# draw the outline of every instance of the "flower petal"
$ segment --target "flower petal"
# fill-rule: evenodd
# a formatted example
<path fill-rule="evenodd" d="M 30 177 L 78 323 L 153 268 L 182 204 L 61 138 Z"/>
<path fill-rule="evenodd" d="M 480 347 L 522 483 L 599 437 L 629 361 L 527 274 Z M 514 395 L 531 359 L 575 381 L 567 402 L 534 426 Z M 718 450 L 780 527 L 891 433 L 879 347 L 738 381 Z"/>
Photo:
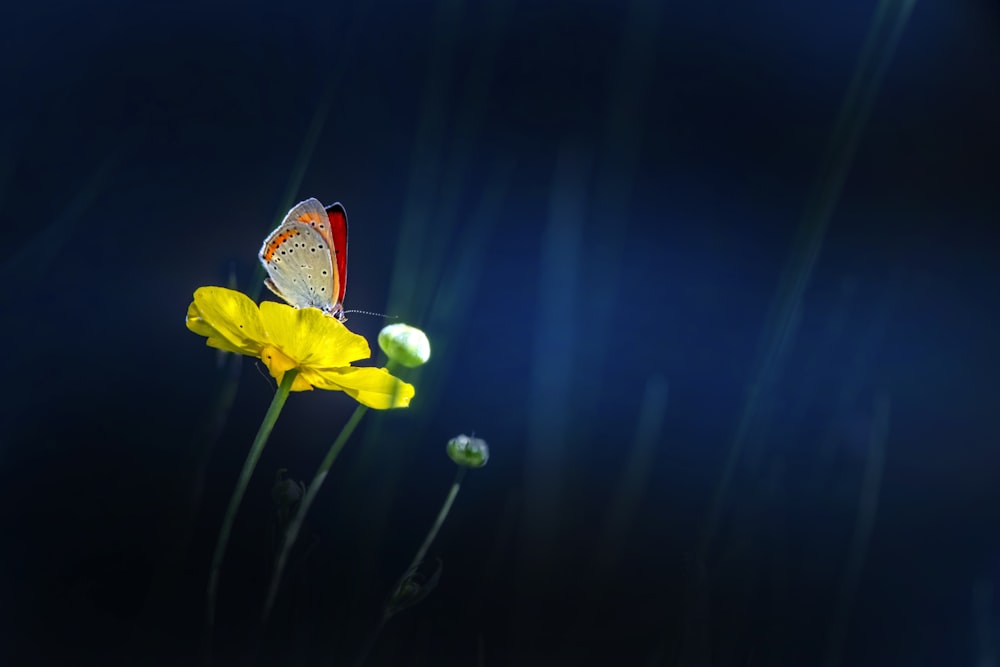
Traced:
<path fill-rule="evenodd" d="M 223 337 L 210 325 L 202 318 L 197 308 L 196 304 L 192 302 L 189 307 L 185 322 L 188 329 L 195 333 L 207 337 L 206 344 L 211 347 L 239 354 L 245 354 L 245 351 L 235 346 Z"/>
<path fill-rule="evenodd" d="M 265 341 L 265 334 L 261 322 L 259 309 L 249 297 L 240 292 L 220 287 L 201 287 L 194 292 L 194 301 L 188 309 L 187 326 L 191 331 L 209 337 L 208 345 L 252 356 L 258 356 Z"/>
<path fill-rule="evenodd" d="M 342 368 L 321 369 L 321 378 L 311 377 L 316 388 L 340 390 L 344 391 L 360 403 L 375 409 L 407 407 L 415 393 L 413 386 L 392 375 L 385 368 L 361 367 L 346 367 Z"/>
<path fill-rule="evenodd" d="M 286 355 L 283 351 L 272 345 L 267 345 L 261 350 L 260 358 L 276 381 L 280 384 L 284 376 L 285 372 L 297 367 L 297 362 Z M 301 373 L 293 380 L 290 391 L 304 391 L 313 389 L 312 383 Z"/>
<path fill-rule="evenodd" d="M 350 331 L 339 320 L 314 308 L 296 309 L 281 303 L 266 301 L 260 305 L 261 322 L 269 341 L 298 363 L 301 368 L 326 368 L 348 366 L 351 362 L 369 358 L 371 354 L 367 339 Z"/>

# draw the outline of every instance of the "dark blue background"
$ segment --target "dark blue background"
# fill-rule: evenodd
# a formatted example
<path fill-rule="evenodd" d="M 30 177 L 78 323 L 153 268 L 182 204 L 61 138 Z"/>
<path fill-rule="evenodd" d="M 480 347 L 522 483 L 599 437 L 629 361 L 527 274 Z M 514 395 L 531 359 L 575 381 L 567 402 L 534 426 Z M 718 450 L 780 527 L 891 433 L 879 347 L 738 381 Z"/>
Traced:
<path fill-rule="evenodd" d="M 231 266 L 243 290 L 253 289 L 256 250 L 289 203 L 308 196 L 344 203 L 352 221 L 348 307 L 387 312 L 428 330 L 435 348 L 410 411 L 368 417 L 313 507 L 275 622 L 263 633 L 254 624 L 269 574 L 269 483 L 279 466 L 306 482 L 353 407 L 342 394 L 315 392 L 289 400 L 244 502 L 223 573 L 216 654 L 220 664 L 316 664 L 356 654 L 387 592 L 426 532 L 454 474 L 443 445 L 453 434 L 475 431 L 492 445 L 491 464 L 471 473 L 432 552 L 446 563 L 441 585 L 425 602 L 390 622 L 367 664 L 554 664 L 818 664 L 825 656 L 850 549 L 877 401 L 889 396 L 891 416 L 874 529 L 850 615 L 842 665 L 967 664 L 990 653 L 996 625 L 990 594 L 1000 570 L 998 467 L 997 176 L 1000 172 L 1000 14 L 992 3 L 918 1 L 882 80 L 801 304 L 796 333 L 756 415 L 700 579 L 697 546 L 739 419 L 773 331 L 768 319 L 815 191 L 837 118 L 877 8 L 875 2 L 441 2 L 433 3 L 44 3 L 5 9 L 0 31 L 3 90 L 0 166 L 4 252 L 2 511 L 2 645 L 14 664 L 190 664 L 199 658 L 204 585 L 214 537 L 238 470 L 274 388 L 247 359 L 229 420 L 212 450 L 199 438 L 221 379 L 214 353 L 182 326 L 185 310 L 197 286 L 226 283 Z M 668 392 L 638 483 L 621 485 L 648 384 Z M 326 99 L 330 105 L 302 181 L 286 193 L 311 123 Z M 626 487 L 638 494 L 623 523 L 605 528 L 611 508 Z M 468 288 L 468 302 L 441 315 L 432 299 Z M 381 320 L 354 314 L 348 324 L 374 342 Z M 477 228 L 484 200 L 493 220 Z"/>

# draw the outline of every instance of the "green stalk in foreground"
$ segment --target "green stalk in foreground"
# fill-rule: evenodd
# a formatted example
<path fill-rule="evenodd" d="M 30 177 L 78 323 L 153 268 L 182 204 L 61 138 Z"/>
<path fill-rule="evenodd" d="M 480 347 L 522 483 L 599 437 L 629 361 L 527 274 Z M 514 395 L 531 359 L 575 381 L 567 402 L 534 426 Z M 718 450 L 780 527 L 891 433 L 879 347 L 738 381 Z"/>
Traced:
<path fill-rule="evenodd" d="M 453 483 L 438 515 L 424 541 L 407 569 L 407 572 L 415 571 L 417 567 L 424 559 L 426 554 L 445 520 L 458 493 L 467 468 L 458 465 L 455 479 Z"/>
<path fill-rule="evenodd" d="M 377 625 L 366 642 L 355 664 L 359 667 L 363 664 L 386 622 L 402 610 L 419 602 L 431 592 L 438 582 L 441 571 L 441 561 L 430 575 L 426 576 L 418 571 L 430 547 L 447 517 L 461 487 L 467 469 L 483 467 L 489 458 L 488 445 L 481 439 L 464 435 L 460 435 L 447 442 L 447 455 L 456 463 L 457 469 L 454 481 L 432 526 L 409 566 L 404 572 L 385 607 Z"/>
<path fill-rule="evenodd" d="M 267 597 L 261 616 L 262 624 L 267 621 L 274 604 L 288 558 L 306 515 L 335 461 L 358 424 L 367 411 L 367 407 L 359 404 L 345 425 L 320 465 L 289 525 L 285 533 L 280 553 L 275 563 Z"/>
<path fill-rule="evenodd" d="M 285 533 L 281 550 L 275 562 L 268 593 L 261 615 L 261 622 L 266 623 L 273 608 L 288 559 L 306 515 L 335 461 L 367 410 L 364 405 L 359 405 L 343 428 L 321 463 Z M 387 358 L 385 369 L 392 374 L 400 365 L 411 368 L 424 364 L 430 357 L 430 344 L 424 332 L 407 324 L 397 323 L 385 327 L 379 332 L 378 343 Z M 396 396 L 392 396 L 389 405 L 396 404 Z"/>
<path fill-rule="evenodd" d="M 411 580 L 422 562 L 445 520 L 459 491 L 467 469 L 483 467 L 487 462 L 489 453 L 487 444 L 482 439 L 460 435 L 447 442 L 447 454 L 457 466 L 455 479 L 431 528 L 404 574 L 385 611 L 384 618 L 386 619 L 417 601 L 410 599 Z M 429 591 L 426 586 L 421 598 Z"/>
<path fill-rule="evenodd" d="M 298 373 L 298 369 L 291 369 L 285 373 L 268 409 L 245 461 L 227 509 L 216 545 L 212 561 L 207 591 L 206 620 L 209 644 L 214 624 L 219 574 L 236 515 L 256 465 L 272 430 L 285 403 L 293 383 Z"/>

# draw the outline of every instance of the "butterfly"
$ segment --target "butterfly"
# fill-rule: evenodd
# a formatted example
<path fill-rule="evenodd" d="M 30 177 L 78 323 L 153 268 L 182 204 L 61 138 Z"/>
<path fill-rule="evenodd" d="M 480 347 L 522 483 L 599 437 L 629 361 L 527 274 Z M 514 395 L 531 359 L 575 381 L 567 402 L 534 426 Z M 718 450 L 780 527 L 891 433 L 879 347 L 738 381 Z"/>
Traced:
<path fill-rule="evenodd" d="M 313 197 L 297 204 L 288 212 L 280 225 L 267 236 L 259 252 L 259 258 L 268 274 L 265 284 L 273 293 L 295 308 L 313 307 L 321 310 L 343 322 L 347 320 L 342 307 L 346 288 L 347 252 L 347 218 L 345 208 L 339 202 L 326 207 Z"/>

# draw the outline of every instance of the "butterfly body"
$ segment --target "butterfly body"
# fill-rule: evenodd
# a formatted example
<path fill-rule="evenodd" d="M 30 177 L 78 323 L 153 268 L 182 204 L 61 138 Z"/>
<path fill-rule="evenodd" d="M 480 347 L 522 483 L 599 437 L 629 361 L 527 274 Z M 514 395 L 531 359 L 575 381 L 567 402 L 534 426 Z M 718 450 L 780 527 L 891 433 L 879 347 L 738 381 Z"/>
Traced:
<path fill-rule="evenodd" d="M 278 227 L 267 236 L 259 252 L 259 258 L 268 274 L 265 284 L 274 294 L 296 308 L 315 307 L 342 321 L 346 320 L 343 311 L 343 301 L 346 289 L 347 251 L 347 217 L 343 206 L 338 203 L 325 207 L 316 199 L 310 198 L 293 207 Z"/>

